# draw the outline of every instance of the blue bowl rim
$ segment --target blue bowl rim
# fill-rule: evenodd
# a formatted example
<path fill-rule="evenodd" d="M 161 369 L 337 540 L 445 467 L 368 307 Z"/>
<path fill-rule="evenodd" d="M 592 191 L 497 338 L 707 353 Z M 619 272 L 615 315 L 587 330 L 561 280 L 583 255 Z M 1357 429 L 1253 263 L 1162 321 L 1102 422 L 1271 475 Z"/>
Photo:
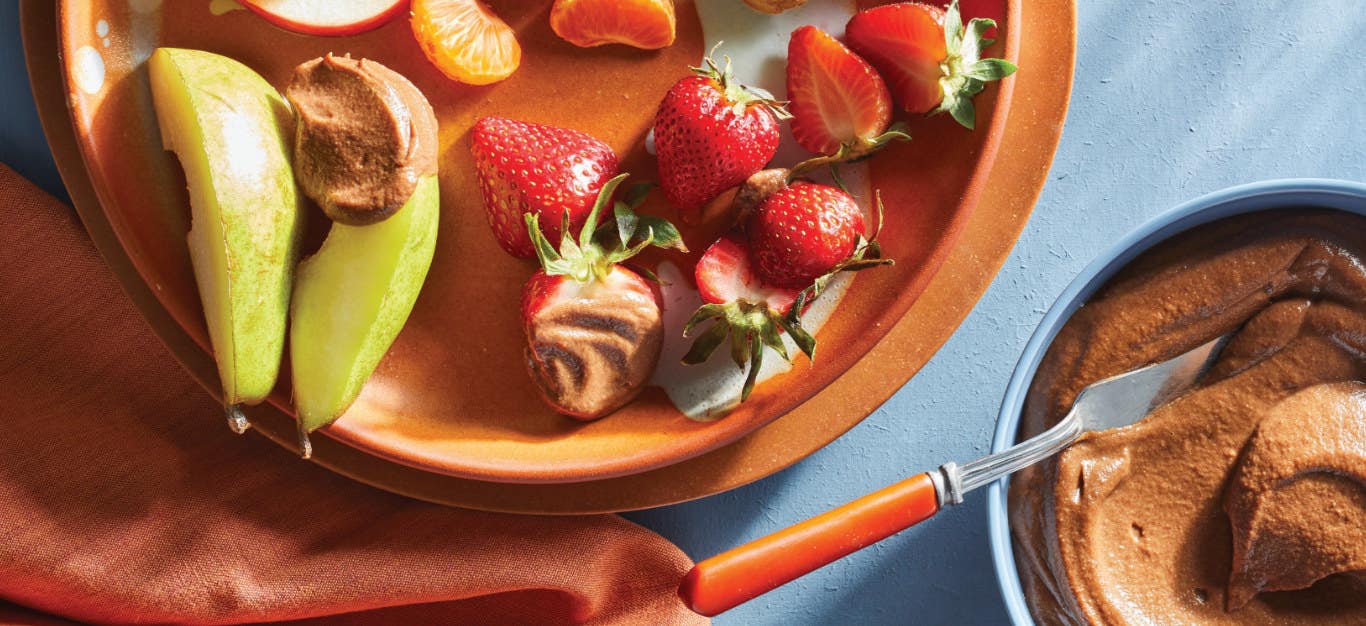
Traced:
<path fill-rule="evenodd" d="M 1025 395 L 1044 353 L 1064 322 L 1111 277 L 1136 257 L 1156 244 L 1190 228 L 1229 216 L 1272 209 L 1302 206 L 1335 209 L 1366 215 L 1366 183 L 1333 179 L 1298 178 L 1270 180 L 1234 186 L 1200 196 L 1161 213 L 1124 237 L 1085 267 L 1060 295 L 1042 319 L 1027 344 L 1013 373 L 1001 404 L 991 450 L 997 453 L 1015 442 Z M 1034 622 L 1024 597 L 1014 558 L 1007 511 L 1008 479 L 1002 479 L 988 487 L 988 532 L 998 585 L 1012 623 L 1016 626 L 1033 626 Z"/>

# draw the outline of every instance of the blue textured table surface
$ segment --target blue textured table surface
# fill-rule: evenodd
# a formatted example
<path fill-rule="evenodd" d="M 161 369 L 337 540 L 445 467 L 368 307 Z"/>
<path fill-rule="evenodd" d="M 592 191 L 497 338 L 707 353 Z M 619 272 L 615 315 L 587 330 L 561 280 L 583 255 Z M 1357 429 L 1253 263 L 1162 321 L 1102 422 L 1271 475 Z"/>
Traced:
<path fill-rule="evenodd" d="M 965 461 L 988 451 L 997 406 L 1017 356 L 1045 309 L 1084 263 L 1147 218 L 1186 199 L 1233 184 L 1283 176 L 1366 179 L 1366 66 L 1359 58 L 1361 42 L 1366 41 L 1366 13 L 1356 0 L 1221 0 L 1083 1 L 1079 2 L 1079 47 L 1072 106 L 1047 185 L 1021 238 L 996 280 L 956 334 L 921 372 L 887 404 L 838 441 L 790 469 L 746 487 L 699 501 L 627 515 L 678 543 L 689 555 L 700 559 L 821 512 L 912 473 L 952 460 Z M 979 493 L 964 505 L 716 619 L 716 624 L 1004 624 L 1007 618 L 995 584 L 986 537 L 986 509 Z M 58 195 L 63 193 L 34 112 L 22 59 L 15 2 L 0 5 L 0 159 Z"/>

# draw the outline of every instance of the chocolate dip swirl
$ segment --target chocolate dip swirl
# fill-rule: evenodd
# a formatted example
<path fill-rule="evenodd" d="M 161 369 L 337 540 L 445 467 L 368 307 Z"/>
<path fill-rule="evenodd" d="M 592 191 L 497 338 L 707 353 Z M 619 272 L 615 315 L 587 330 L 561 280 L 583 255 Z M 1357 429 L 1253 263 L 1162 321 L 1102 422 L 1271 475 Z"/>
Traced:
<path fill-rule="evenodd" d="M 1046 354 L 1027 398 L 1020 436 L 1028 437 L 1059 421 L 1082 388 L 1092 382 L 1176 355 L 1224 333 L 1236 332 L 1212 370 L 1196 387 L 1130 427 L 1089 434 L 1056 459 L 1016 475 L 1010 490 L 1011 525 L 1022 582 L 1036 621 L 1047 624 L 1366 624 L 1366 576 L 1363 572 L 1362 520 L 1366 520 L 1366 481 L 1362 481 L 1363 407 L 1360 382 L 1366 373 L 1366 219 L 1346 213 L 1304 210 L 1260 213 L 1223 220 L 1180 235 L 1131 263 L 1068 321 Z"/>
<path fill-rule="evenodd" d="M 434 111 L 420 91 L 403 76 L 372 60 L 328 55 L 299 65 L 285 93 L 294 110 L 296 121 L 294 167 L 296 179 L 307 196 L 319 205 L 332 220 L 349 225 L 365 225 L 381 221 L 400 209 L 415 191 L 419 177 L 437 174 L 437 123 Z"/>
<path fill-rule="evenodd" d="M 641 282 L 618 269 L 603 278 L 587 283 L 563 280 L 557 289 L 575 292 L 557 294 L 547 299 L 553 304 L 542 307 L 526 325 L 528 334 L 527 365 L 530 376 L 547 402 L 562 412 L 580 419 L 591 419 L 603 416 L 624 405 L 638 395 L 653 371 L 663 344 L 663 328 L 660 308 L 652 291 L 636 287 Z"/>

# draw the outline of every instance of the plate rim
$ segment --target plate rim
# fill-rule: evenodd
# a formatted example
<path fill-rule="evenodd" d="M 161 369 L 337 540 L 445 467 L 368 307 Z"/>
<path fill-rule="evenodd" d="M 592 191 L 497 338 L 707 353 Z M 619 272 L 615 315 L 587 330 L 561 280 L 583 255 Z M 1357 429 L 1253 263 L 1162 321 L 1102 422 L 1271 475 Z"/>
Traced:
<path fill-rule="evenodd" d="M 825 354 L 821 373 L 815 376 L 789 378 L 781 388 L 761 386 L 749 404 L 773 406 L 739 412 L 670 442 L 604 458 L 520 460 L 513 464 L 478 456 L 443 456 L 404 440 L 395 441 L 343 420 L 318 431 L 327 437 L 376 456 L 420 470 L 481 481 L 520 484 L 585 482 L 641 473 L 682 462 L 733 443 L 791 412 L 827 387 L 875 347 L 916 302 L 960 240 L 965 223 L 971 218 L 995 163 L 1000 142 L 1008 122 L 1016 79 L 994 84 L 987 123 L 979 127 L 980 150 L 972 155 L 966 180 L 930 256 L 920 263 L 911 280 L 878 308 L 878 315 L 841 350 Z M 96 141 L 98 135 L 77 120 L 88 119 L 99 108 L 82 98 L 66 98 L 84 167 L 97 197 L 105 207 L 115 184 Z M 58 52 L 70 52 L 83 41 L 71 33 L 94 20 L 92 3 L 64 0 L 57 6 Z M 141 281 L 152 285 L 159 269 L 138 251 L 137 238 L 129 233 L 126 219 L 115 219 L 100 209 Z M 213 355 L 199 315 L 175 306 L 159 288 L 153 292 L 160 305 L 193 340 L 202 354 Z M 1022 0 L 1001 0 L 1005 10 L 1004 57 L 1018 61 L 1021 40 L 1020 9 Z M 69 96 L 81 88 L 74 64 L 63 61 L 59 67 Z M 278 411 L 292 416 L 287 393 L 275 392 L 266 401 Z M 199 378 L 201 385 L 215 397 L 222 397 L 217 377 Z M 176 359 L 183 362 L 191 356 L 177 350 Z"/>
<path fill-rule="evenodd" d="M 1076 9 L 1074 0 L 1043 0 L 1020 12 L 1017 31 L 1024 32 L 1030 23 L 1025 14 L 1052 16 L 1053 46 L 1034 51 L 1049 58 L 1051 74 L 1044 72 L 1031 102 L 1044 119 L 1032 119 L 1017 133 L 1030 135 L 1012 148 L 1029 153 L 1029 168 L 1011 164 L 1012 176 L 1027 180 L 1022 190 L 1001 191 L 994 200 L 1008 206 L 1003 216 L 1014 219 L 1003 228 L 995 223 L 986 243 L 962 241 L 945 257 L 972 256 L 972 266 L 956 267 L 951 280 L 941 266 L 911 310 L 896 323 L 886 338 L 846 372 L 792 413 L 722 448 L 685 462 L 642 473 L 613 479 L 545 485 L 497 484 L 423 472 L 323 440 L 316 462 L 362 482 L 420 499 L 477 509 L 523 513 L 574 514 L 642 509 L 694 499 L 743 485 L 783 469 L 824 446 L 860 422 L 919 370 L 960 324 L 1005 261 L 1024 226 L 1042 187 L 1058 144 L 1071 93 L 1075 60 Z M 179 357 L 188 346 L 198 351 L 197 345 L 162 308 L 122 250 L 101 212 L 75 143 L 75 133 L 64 93 L 53 84 L 58 57 L 56 6 L 41 0 L 23 0 L 21 12 L 26 58 L 44 129 L 76 208 L 92 239 L 159 338 Z M 797 447 L 774 445 L 772 430 L 792 428 L 802 414 L 833 407 L 858 417 L 806 436 Z M 941 308 L 929 312 L 946 320 L 940 332 L 920 341 L 908 319 L 920 303 Z M 876 392 L 849 399 L 840 394 L 857 369 L 875 373 L 882 383 Z M 292 427 L 282 428 L 257 410 L 261 434 L 293 449 Z M 202 383 L 215 375 L 210 358 L 181 363 Z M 971 301 L 954 300 L 949 287 L 934 288 L 950 280 L 968 283 Z M 884 366 L 873 372 L 867 361 L 875 355 L 901 366 L 891 375 Z M 744 462 L 739 468 L 727 463 Z M 1021 106 L 1015 98 L 1010 107 Z"/>

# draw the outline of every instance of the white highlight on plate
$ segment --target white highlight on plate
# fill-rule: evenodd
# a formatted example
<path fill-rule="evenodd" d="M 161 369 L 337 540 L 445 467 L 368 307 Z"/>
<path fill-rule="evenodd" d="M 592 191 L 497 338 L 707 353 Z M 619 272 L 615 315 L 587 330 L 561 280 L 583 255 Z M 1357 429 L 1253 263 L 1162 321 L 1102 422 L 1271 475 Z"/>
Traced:
<path fill-rule="evenodd" d="M 131 63 L 135 66 L 139 66 L 147 60 L 158 45 L 158 33 L 162 16 L 158 14 L 161 4 L 161 0 L 128 0 L 134 11 L 128 26 L 128 46 Z M 146 115 L 151 115 L 150 110 Z"/>
<path fill-rule="evenodd" d="M 668 261 L 657 267 L 657 274 L 663 283 L 662 294 L 665 338 L 657 368 L 649 384 L 663 388 L 673 404 L 688 417 L 699 420 L 713 420 L 723 416 L 738 404 L 746 372 L 734 363 L 726 346 L 721 346 L 706 363 L 695 365 L 683 365 L 682 360 L 696 335 L 707 328 L 705 323 L 695 330 L 693 337 L 683 338 L 681 329 L 702 302 L 698 293 L 678 267 Z M 852 281 L 853 274 L 844 274 L 832 279 L 825 293 L 802 316 L 803 327 L 814 335 L 828 319 Z M 792 364 L 785 361 L 771 349 L 767 349 L 757 384 L 793 368 Z M 796 355 L 800 352 L 792 339 L 783 333 L 783 340 L 790 355 Z"/>
<path fill-rule="evenodd" d="M 91 95 L 97 94 L 102 88 L 105 78 L 105 65 L 101 54 L 93 47 L 86 45 L 81 47 L 76 51 L 72 68 L 74 81 L 81 90 Z"/>
<path fill-rule="evenodd" d="M 209 6 L 210 13 L 215 16 L 219 16 L 232 11 L 240 10 L 244 10 L 243 6 L 234 0 L 211 0 Z"/>
<path fill-rule="evenodd" d="M 109 23 L 105 20 L 101 19 L 96 23 L 95 30 L 98 37 L 105 38 L 109 33 Z"/>

